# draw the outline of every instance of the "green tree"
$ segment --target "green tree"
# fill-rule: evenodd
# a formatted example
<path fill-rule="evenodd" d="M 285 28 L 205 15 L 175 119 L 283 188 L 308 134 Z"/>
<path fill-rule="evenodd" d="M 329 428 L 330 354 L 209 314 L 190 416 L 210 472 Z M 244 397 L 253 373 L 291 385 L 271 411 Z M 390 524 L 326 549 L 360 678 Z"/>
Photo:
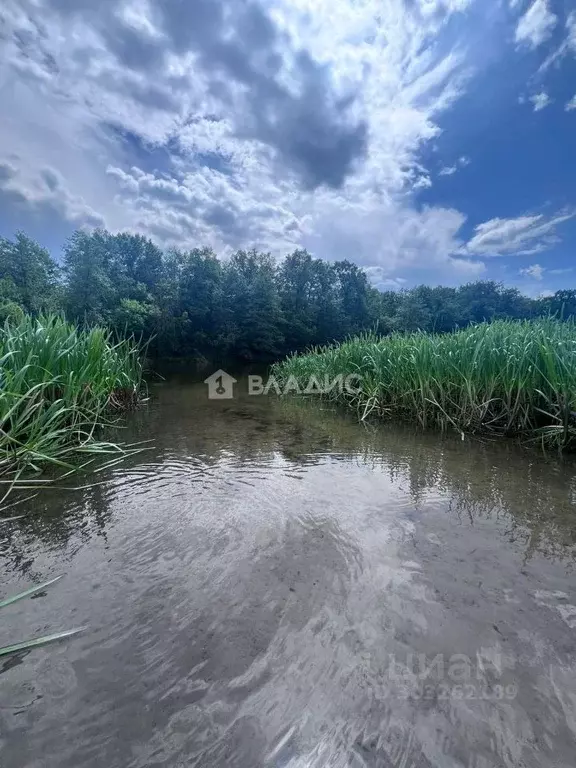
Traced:
<path fill-rule="evenodd" d="M 179 290 L 178 301 L 180 314 L 186 312 L 186 324 L 185 333 L 188 346 L 195 351 L 205 353 L 217 347 L 225 346 L 225 321 L 223 304 L 224 276 L 221 262 L 210 248 L 195 249 L 183 254 L 179 277 Z"/>
<path fill-rule="evenodd" d="M 150 338 L 157 327 L 159 316 L 159 312 L 158 308 L 155 304 L 131 299 L 123 298 L 115 309 L 111 312 L 111 322 L 115 329 L 123 335 L 133 335 L 139 338 Z"/>
<path fill-rule="evenodd" d="M 372 319 L 369 310 L 369 296 L 371 289 L 365 272 L 352 262 L 345 260 L 334 263 L 334 269 L 338 279 L 341 308 L 343 317 L 341 332 L 346 335 L 355 334 L 369 327 Z"/>
<path fill-rule="evenodd" d="M 13 241 L 0 237 L 0 301 L 15 303 L 31 314 L 57 309 L 59 291 L 57 266 L 47 250 L 21 232 L 18 232 Z"/>
<path fill-rule="evenodd" d="M 110 261 L 107 240 L 108 233 L 102 230 L 96 230 L 91 233 L 76 231 L 66 244 L 64 251 L 65 305 L 67 315 L 78 322 L 85 322 L 89 324 L 109 322 L 112 318 L 114 308 L 118 305 L 119 300 L 110 269 Z"/>
<path fill-rule="evenodd" d="M 131 233 L 112 234 L 102 229 L 91 232 L 78 231 L 65 243 L 62 271 L 46 250 L 21 232 L 12 239 L 0 238 L 0 320 L 22 313 L 64 309 L 69 318 L 81 323 L 107 323 L 120 335 L 130 332 L 152 340 L 150 351 L 157 356 L 192 355 L 237 357 L 247 360 L 270 359 L 374 328 L 383 333 L 419 330 L 441 333 L 496 318 L 522 318 L 551 314 L 567 319 L 576 316 L 576 290 L 562 290 L 547 298 L 529 299 L 517 290 L 492 281 L 476 281 L 456 288 L 424 285 L 398 292 L 381 292 L 370 286 L 366 273 L 351 261 L 329 262 L 314 258 L 307 250 L 297 249 L 278 264 L 268 253 L 241 250 L 224 262 L 209 248 L 163 251 L 147 238 Z"/>
<path fill-rule="evenodd" d="M 553 315 L 566 320 L 572 317 L 576 317 L 576 290 L 570 289 L 558 290 L 553 296 L 541 299 L 539 303 L 540 314 L 545 315 Z"/>
<path fill-rule="evenodd" d="M 277 279 L 283 317 L 283 324 L 286 350 L 290 351 L 302 349 L 311 345 L 327 343 L 340 336 L 340 330 L 342 323 L 342 309 L 338 278 L 334 266 L 312 257 L 306 250 L 296 250 L 286 257 L 278 270 Z"/>
<path fill-rule="evenodd" d="M 283 344 L 281 307 L 276 282 L 276 269 L 274 261 L 269 253 L 259 253 L 254 249 L 250 251 L 237 251 L 224 266 L 224 301 L 229 310 L 227 314 L 227 325 L 230 339 L 233 343 L 236 354 L 239 358 L 247 360 L 273 359 L 279 355 Z"/>

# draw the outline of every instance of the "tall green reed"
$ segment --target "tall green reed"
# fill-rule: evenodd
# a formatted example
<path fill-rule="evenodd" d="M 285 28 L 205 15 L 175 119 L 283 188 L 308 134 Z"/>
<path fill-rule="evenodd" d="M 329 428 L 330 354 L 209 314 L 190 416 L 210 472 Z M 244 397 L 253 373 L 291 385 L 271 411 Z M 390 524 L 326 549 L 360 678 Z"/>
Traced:
<path fill-rule="evenodd" d="M 293 375 L 301 383 L 315 375 L 320 381 L 342 374 L 359 374 L 362 378 L 360 392 L 354 393 L 335 389 L 326 396 L 355 408 L 361 418 L 395 416 L 416 421 L 424 428 L 456 429 L 462 433 L 486 433 L 527 438 L 541 441 L 544 446 L 568 449 L 576 449 L 576 325 L 548 318 L 534 321 L 499 321 L 477 325 L 448 334 L 436 335 L 422 333 L 396 334 L 383 338 L 373 334 L 365 334 L 341 344 L 312 350 L 304 355 L 292 356 L 275 367 L 274 375 L 284 380 Z"/>
<path fill-rule="evenodd" d="M 142 388 L 141 348 L 131 339 L 116 341 L 108 330 L 97 327 L 87 330 L 80 330 L 60 317 L 52 315 L 35 319 L 27 316 L 0 329 L 0 501 L 16 486 L 33 487 L 45 481 L 38 474 L 47 467 L 53 467 L 67 474 L 79 468 L 98 455 L 124 452 L 122 446 L 97 439 L 100 429 L 110 423 L 110 413 L 131 407 L 137 402 Z"/>

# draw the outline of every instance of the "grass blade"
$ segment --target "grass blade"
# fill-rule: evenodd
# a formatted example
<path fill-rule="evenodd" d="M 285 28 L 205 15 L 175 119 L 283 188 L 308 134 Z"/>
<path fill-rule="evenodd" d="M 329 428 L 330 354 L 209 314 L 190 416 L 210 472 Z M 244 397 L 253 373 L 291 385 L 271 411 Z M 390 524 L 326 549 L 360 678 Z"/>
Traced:
<path fill-rule="evenodd" d="M 34 586 L 25 591 L 0 602 L 0 609 L 20 600 L 33 595 L 43 590 L 50 585 L 60 580 L 64 576 L 60 575 L 50 580 Z"/>
<path fill-rule="evenodd" d="M 0 656 L 11 654 L 20 651 L 26 650 L 37 647 L 62 639 L 72 636 L 86 630 L 87 626 L 65 631 L 45 636 L 21 643 L 0 648 Z"/>

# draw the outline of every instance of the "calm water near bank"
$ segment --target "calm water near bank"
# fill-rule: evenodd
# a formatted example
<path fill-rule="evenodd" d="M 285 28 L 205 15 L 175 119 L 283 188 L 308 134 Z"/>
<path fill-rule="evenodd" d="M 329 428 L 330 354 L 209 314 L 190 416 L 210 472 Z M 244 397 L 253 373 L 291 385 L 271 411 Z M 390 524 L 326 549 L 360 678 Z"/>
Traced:
<path fill-rule="evenodd" d="M 161 766 L 311 768 L 574 768 L 576 756 L 576 465 L 547 460 L 507 444 L 482 444 L 394 426 L 367 427 L 318 403 L 243 396 L 234 400 L 208 401 L 204 386 L 180 378 L 152 386 L 150 405 L 132 416 L 122 440 L 153 440 L 150 450 L 99 476 L 100 484 L 84 491 L 49 491 L 23 509 L 28 517 L 0 527 L 0 597 L 18 592 L 34 581 L 67 575 L 41 596 L 4 608 L 0 616 L 0 645 L 86 624 L 88 631 L 68 641 L 0 660 L 0 765 L 4 768 L 155 768 Z"/>

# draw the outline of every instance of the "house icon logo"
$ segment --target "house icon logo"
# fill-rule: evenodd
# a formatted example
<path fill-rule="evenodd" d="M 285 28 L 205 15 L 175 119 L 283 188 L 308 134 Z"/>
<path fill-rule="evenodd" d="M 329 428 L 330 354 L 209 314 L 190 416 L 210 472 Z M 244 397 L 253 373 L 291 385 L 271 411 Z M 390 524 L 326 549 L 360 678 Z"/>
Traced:
<path fill-rule="evenodd" d="M 219 369 L 203 381 L 208 385 L 208 395 L 209 399 L 232 399 L 234 396 L 234 385 L 238 381 L 223 370 Z"/>

